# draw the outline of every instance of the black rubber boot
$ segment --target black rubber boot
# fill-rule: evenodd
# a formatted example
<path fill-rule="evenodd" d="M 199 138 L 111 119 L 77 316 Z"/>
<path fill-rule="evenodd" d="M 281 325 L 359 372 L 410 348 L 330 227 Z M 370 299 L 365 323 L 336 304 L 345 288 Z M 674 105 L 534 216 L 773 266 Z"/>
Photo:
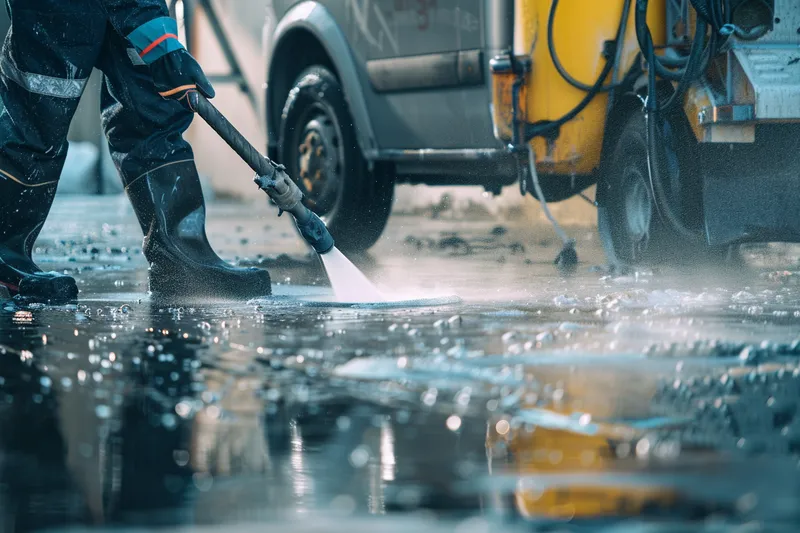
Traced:
<path fill-rule="evenodd" d="M 78 291 L 75 280 L 71 277 L 54 272 L 43 272 L 32 260 L 33 247 L 50 210 L 57 188 L 56 183 L 30 187 L 23 186 L 6 176 L 0 175 L 0 284 L 6 288 L 12 296 L 17 295 L 24 301 L 57 304 L 67 303 L 77 299 Z"/>
<path fill-rule="evenodd" d="M 205 230 L 205 206 L 199 178 L 194 163 L 189 161 L 164 166 L 132 181 L 126 188 L 145 236 L 144 253 L 150 265 L 150 290 L 155 296 L 173 299 L 190 298 L 248 299 L 269 296 L 271 292 L 271 281 L 268 271 L 256 268 L 235 268 L 219 258 L 209 244 Z"/>

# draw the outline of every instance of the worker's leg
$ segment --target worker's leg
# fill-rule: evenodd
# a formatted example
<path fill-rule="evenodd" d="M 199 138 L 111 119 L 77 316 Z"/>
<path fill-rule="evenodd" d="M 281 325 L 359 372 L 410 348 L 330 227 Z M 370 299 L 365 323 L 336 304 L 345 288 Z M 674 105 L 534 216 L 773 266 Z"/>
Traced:
<path fill-rule="evenodd" d="M 73 278 L 51 273 L 43 273 L 31 260 L 32 248 L 51 206 L 68 147 L 66 138 L 70 123 L 99 51 L 105 29 L 104 17 L 92 2 L 83 0 L 9 0 L 6 6 L 10 9 L 11 27 L 0 55 L 0 97 L 2 108 L 0 115 L 0 283 L 13 293 L 20 292 L 25 296 L 48 300 L 74 299 L 78 294 Z"/>
<path fill-rule="evenodd" d="M 144 253 L 150 265 L 150 287 L 153 292 L 166 296 L 208 296 L 244 298 L 270 295 L 270 278 L 265 270 L 232 268 L 214 253 L 207 239 L 205 229 L 205 207 L 199 178 L 190 145 L 182 138 L 194 115 L 176 101 L 163 99 L 158 93 L 146 67 L 137 60 L 138 56 L 118 34 L 108 31 L 98 66 L 105 74 L 102 98 L 103 122 L 113 158 L 119 171 L 145 236 Z"/>

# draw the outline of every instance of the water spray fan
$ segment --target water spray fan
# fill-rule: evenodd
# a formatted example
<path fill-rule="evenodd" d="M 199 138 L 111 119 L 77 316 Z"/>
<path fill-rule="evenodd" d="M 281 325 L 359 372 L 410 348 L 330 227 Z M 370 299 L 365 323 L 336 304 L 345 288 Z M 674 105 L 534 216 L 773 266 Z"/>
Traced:
<path fill-rule="evenodd" d="M 335 246 L 334 240 L 324 223 L 317 215 L 302 204 L 303 193 L 287 174 L 284 166 L 276 163 L 263 155 L 202 95 L 196 91 L 190 93 L 188 97 L 190 106 L 256 173 L 255 182 L 261 190 L 265 191 L 279 209 L 279 214 L 286 212 L 291 214 L 301 235 L 315 251 L 321 255 L 331 252 Z"/>

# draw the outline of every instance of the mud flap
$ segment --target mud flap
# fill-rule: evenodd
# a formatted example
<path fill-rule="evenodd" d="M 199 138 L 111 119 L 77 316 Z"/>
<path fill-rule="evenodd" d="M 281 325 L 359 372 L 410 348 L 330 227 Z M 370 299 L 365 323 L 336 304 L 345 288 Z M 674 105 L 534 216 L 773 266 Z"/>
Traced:
<path fill-rule="evenodd" d="M 780 172 L 770 171 L 757 176 L 749 175 L 735 175 L 705 176 L 703 188 L 706 236 L 710 246 L 721 246 L 741 242 L 755 241 L 764 242 L 800 242 L 800 175 L 792 172 Z"/>

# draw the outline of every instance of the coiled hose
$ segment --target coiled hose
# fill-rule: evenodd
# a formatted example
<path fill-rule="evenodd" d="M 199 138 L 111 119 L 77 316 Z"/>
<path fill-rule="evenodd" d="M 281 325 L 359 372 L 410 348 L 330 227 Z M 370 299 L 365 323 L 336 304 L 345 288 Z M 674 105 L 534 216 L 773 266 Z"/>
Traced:
<path fill-rule="evenodd" d="M 637 38 L 641 44 L 649 65 L 648 76 L 648 95 L 646 103 L 647 115 L 648 170 L 651 191 L 657 211 L 681 237 L 691 242 L 704 242 L 704 236 L 699 232 L 687 227 L 670 200 L 665 188 L 661 173 L 660 156 L 663 147 L 658 141 L 658 127 L 660 115 L 679 102 L 689 85 L 703 72 L 705 63 L 714 53 L 715 39 L 712 35 L 707 48 L 705 44 L 709 23 L 702 17 L 698 18 L 692 47 L 677 87 L 667 101 L 663 104 L 658 100 L 657 65 L 662 64 L 656 55 L 651 33 L 647 24 L 646 17 L 649 0 L 637 0 L 637 4 L 635 17 Z"/>
<path fill-rule="evenodd" d="M 614 45 L 610 50 L 606 50 L 606 62 L 600 74 L 593 85 L 588 86 L 572 77 L 561 64 L 555 49 L 553 35 L 553 27 L 559 0 L 553 0 L 548 20 L 548 45 L 553 63 L 561 76 L 569 83 L 577 88 L 587 92 L 584 98 L 570 111 L 558 119 L 554 120 L 545 120 L 525 125 L 525 143 L 529 142 L 535 137 L 551 135 L 557 131 L 563 125 L 572 120 L 586 108 L 598 94 L 614 89 L 620 85 L 614 83 L 604 87 L 605 81 L 614 68 L 618 54 L 616 50 L 622 46 L 629 13 L 632 0 L 625 0 L 623 11 L 618 28 Z"/>
<path fill-rule="evenodd" d="M 554 36 L 554 24 L 559 2 L 559 0 L 553 0 L 549 13 L 547 29 L 547 40 L 549 52 L 553 63 L 560 76 L 571 85 L 576 88 L 584 91 L 591 92 L 596 84 L 591 86 L 583 83 L 573 77 L 564 67 L 560 60 L 555 47 Z M 632 2 L 632 0 L 625 0 L 614 46 L 620 52 L 623 46 L 625 32 Z M 621 86 L 624 82 L 619 82 L 600 86 L 597 92 L 607 92 Z M 606 60 L 616 63 L 618 56 L 613 49 L 606 52 Z M 605 81 L 605 76 L 601 80 Z"/>

